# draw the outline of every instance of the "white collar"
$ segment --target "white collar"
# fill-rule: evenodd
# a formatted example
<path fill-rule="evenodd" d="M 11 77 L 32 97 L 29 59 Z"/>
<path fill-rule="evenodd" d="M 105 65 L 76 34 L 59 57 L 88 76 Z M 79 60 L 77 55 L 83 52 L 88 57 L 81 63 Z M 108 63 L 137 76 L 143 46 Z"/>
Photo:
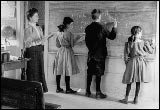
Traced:
<path fill-rule="evenodd" d="M 29 23 L 30 25 L 36 27 L 36 23 L 30 22 Z"/>

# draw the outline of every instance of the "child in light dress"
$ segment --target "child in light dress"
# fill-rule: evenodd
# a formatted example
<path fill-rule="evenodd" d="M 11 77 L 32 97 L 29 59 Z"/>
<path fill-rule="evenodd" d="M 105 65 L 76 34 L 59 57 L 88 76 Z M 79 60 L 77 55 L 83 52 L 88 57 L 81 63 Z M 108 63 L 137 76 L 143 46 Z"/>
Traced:
<path fill-rule="evenodd" d="M 135 97 L 134 98 L 133 103 L 136 104 L 138 103 L 138 96 L 140 88 L 140 83 L 145 82 L 149 82 L 150 80 L 149 74 L 151 74 L 149 70 L 150 69 L 146 61 L 146 56 L 153 53 L 153 45 L 146 41 L 141 40 L 142 32 L 142 28 L 139 26 L 133 26 L 131 30 L 131 37 L 128 38 L 128 42 L 125 45 L 125 59 L 126 69 L 123 76 L 122 83 L 127 84 L 126 90 L 126 94 L 124 99 L 120 100 L 121 103 L 125 103 L 126 104 L 128 103 L 128 99 L 129 93 L 131 89 L 131 85 L 132 83 L 136 83 Z"/>
<path fill-rule="evenodd" d="M 75 74 L 79 73 L 79 70 L 77 65 L 76 62 L 73 49 L 72 48 L 74 45 L 74 37 L 70 30 L 72 27 L 73 19 L 69 17 L 65 17 L 63 21 L 63 24 L 58 26 L 59 31 L 57 32 L 56 45 L 59 49 L 55 57 L 54 64 L 54 74 L 56 74 L 56 78 L 57 88 L 56 93 L 63 92 L 65 91 L 60 87 L 60 83 L 61 75 L 63 75 L 65 76 L 66 88 L 66 93 L 76 93 L 77 91 L 71 89 L 70 86 L 70 76 Z"/>

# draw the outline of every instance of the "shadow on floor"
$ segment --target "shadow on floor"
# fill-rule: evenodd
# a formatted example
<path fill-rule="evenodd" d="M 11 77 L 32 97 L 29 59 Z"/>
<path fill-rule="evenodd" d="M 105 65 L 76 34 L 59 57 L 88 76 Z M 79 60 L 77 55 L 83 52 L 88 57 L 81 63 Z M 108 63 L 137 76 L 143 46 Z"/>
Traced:
<path fill-rule="evenodd" d="M 66 92 L 62 93 L 54 93 L 57 94 L 66 94 L 70 95 L 83 96 L 84 97 L 93 99 L 98 100 L 105 100 L 110 101 L 117 102 L 121 103 L 118 101 L 121 99 L 113 97 L 107 95 L 107 98 L 100 99 L 96 99 L 96 94 L 94 93 L 92 93 L 90 97 L 88 97 L 84 94 L 86 93 L 80 92 L 78 92 L 74 94 L 64 93 Z M 130 101 L 127 103 L 132 103 L 134 101 Z"/>

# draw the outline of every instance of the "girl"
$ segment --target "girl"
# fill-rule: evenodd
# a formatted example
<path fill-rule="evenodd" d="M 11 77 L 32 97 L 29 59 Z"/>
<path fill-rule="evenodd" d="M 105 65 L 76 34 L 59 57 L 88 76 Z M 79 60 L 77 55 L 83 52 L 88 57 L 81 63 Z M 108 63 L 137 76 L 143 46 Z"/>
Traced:
<path fill-rule="evenodd" d="M 138 96 L 140 88 L 140 83 L 143 82 L 149 82 L 149 71 L 147 65 L 147 63 L 145 57 L 149 53 L 153 53 L 153 49 L 152 45 L 150 45 L 148 41 L 144 42 L 145 41 L 141 40 L 142 32 L 142 30 L 140 26 L 133 26 L 131 30 L 131 37 L 128 38 L 128 41 L 125 46 L 125 59 L 126 69 L 124 73 L 122 83 L 127 84 L 126 93 L 126 95 L 124 99 L 120 100 L 120 102 L 127 104 L 128 102 L 128 98 L 132 83 L 136 83 L 136 87 L 134 100 L 133 103 L 136 104 L 138 103 Z"/>
<path fill-rule="evenodd" d="M 72 27 L 73 19 L 69 17 L 65 17 L 63 21 L 63 24 L 58 26 L 59 31 L 57 32 L 56 45 L 59 49 L 55 57 L 54 66 L 54 74 L 56 74 L 56 78 L 57 88 L 56 93 L 63 92 L 65 91 L 61 88 L 60 87 L 60 83 L 61 75 L 65 75 L 66 89 L 66 93 L 76 93 L 77 91 L 72 90 L 70 87 L 70 77 L 71 75 L 79 73 L 79 70 L 75 60 L 74 53 L 72 48 L 74 45 L 74 40 L 73 35 L 70 31 L 70 30 Z"/>

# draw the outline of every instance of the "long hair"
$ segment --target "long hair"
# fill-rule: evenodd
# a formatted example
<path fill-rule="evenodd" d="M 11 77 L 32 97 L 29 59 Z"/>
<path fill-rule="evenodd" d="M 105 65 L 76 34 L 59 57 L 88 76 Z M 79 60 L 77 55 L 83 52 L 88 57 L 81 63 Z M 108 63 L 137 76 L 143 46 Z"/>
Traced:
<path fill-rule="evenodd" d="M 127 54 L 128 52 L 130 57 L 130 51 L 133 46 L 134 43 L 136 39 L 135 35 L 142 31 L 142 28 L 139 26 L 133 26 L 131 29 L 131 36 L 128 38 L 127 49 L 126 48 Z"/>
<path fill-rule="evenodd" d="M 63 24 L 62 24 L 58 26 L 57 26 L 60 32 L 64 32 L 64 29 L 66 29 L 68 24 L 72 23 L 73 22 L 74 22 L 72 18 L 68 17 L 64 17 L 63 22 Z"/>
<path fill-rule="evenodd" d="M 133 26 L 131 29 L 131 35 L 128 39 L 128 42 L 134 42 L 136 38 L 135 39 L 135 35 L 142 31 L 142 28 L 139 26 Z"/>

